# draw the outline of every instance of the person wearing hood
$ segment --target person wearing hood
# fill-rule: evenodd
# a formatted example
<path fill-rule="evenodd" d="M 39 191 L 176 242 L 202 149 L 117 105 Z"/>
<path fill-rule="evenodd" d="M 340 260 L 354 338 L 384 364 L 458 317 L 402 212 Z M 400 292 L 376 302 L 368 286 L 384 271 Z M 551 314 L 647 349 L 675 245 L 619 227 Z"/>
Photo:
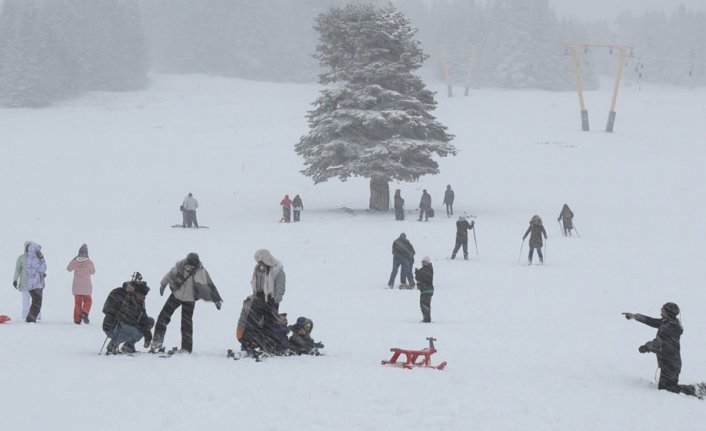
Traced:
<path fill-rule="evenodd" d="M 573 228 L 573 220 L 574 214 L 567 204 L 564 204 L 557 220 L 562 222 L 563 232 L 563 236 L 571 236 Z"/>
<path fill-rule="evenodd" d="M 193 252 L 188 254 L 186 258 L 177 262 L 173 268 L 164 276 L 160 283 L 160 296 L 162 296 L 168 284 L 171 292 L 158 317 L 155 327 L 154 335 L 150 349 L 153 352 L 163 350 L 164 337 L 171 317 L 177 308 L 181 307 L 181 351 L 191 353 L 193 348 L 193 323 L 192 319 L 196 301 L 200 299 L 214 303 L 219 311 L 223 302 L 218 291 L 209 274 L 201 262 L 198 254 Z"/>
<path fill-rule="evenodd" d="M 27 258 L 25 262 L 25 267 L 27 278 L 27 282 L 26 287 L 30 294 L 31 298 L 31 305 L 27 316 L 25 320 L 29 323 L 36 322 L 42 306 L 43 290 L 45 286 L 45 282 L 47 266 L 43 255 L 41 251 L 41 246 L 32 242 L 28 247 Z"/>
<path fill-rule="evenodd" d="M 74 304 L 73 320 L 75 324 L 89 323 L 89 315 L 92 304 L 92 286 L 91 277 L 95 272 L 95 267 L 93 262 L 88 256 L 88 249 L 86 244 L 82 244 L 79 249 L 77 256 L 70 261 L 66 268 L 68 272 L 73 272 L 72 293 L 75 299 Z"/>
<path fill-rule="evenodd" d="M 141 278 L 123 283 L 121 287 L 113 289 L 108 296 L 103 307 L 104 319 L 101 327 L 110 341 L 108 345 L 106 354 L 113 354 L 124 353 L 131 354 L 136 352 L 135 344 L 144 337 L 144 347 L 148 348 L 152 339 L 151 329 L 154 325 L 154 319 L 148 316 L 145 307 L 145 298 L 150 289 Z"/>
<path fill-rule="evenodd" d="M 543 245 L 542 236 L 547 240 L 547 234 L 545 228 L 543 227 L 542 220 L 538 215 L 534 215 L 529 222 L 530 225 L 522 238 L 523 242 L 529 234 L 530 236 L 529 245 L 528 264 L 532 263 L 534 249 L 535 250 L 536 248 L 540 263 L 543 263 L 543 255 L 541 250 Z"/>
<path fill-rule="evenodd" d="M 31 298 L 30 292 L 27 288 L 27 277 L 26 264 L 29 246 L 32 244 L 32 241 L 26 241 L 24 244 L 24 252 L 17 257 L 16 264 L 13 280 L 13 287 L 21 292 L 22 298 L 22 315 L 21 313 L 22 320 L 26 320 L 30 308 Z M 41 313 L 37 316 L 37 320 L 41 320 Z"/>
<path fill-rule="evenodd" d="M 419 217 L 418 221 L 422 221 L 422 217 L 426 221 L 428 221 L 429 216 L 432 204 L 431 195 L 424 189 L 420 200 L 419 209 Z"/>
<path fill-rule="evenodd" d="M 255 252 L 254 258 L 256 263 L 251 280 L 251 285 L 255 297 L 261 299 L 275 311 L 279 311 L 279 305 L 283 298 L 286 288 L 286 275 L 283 268 L 283 264 L 272 256 L 268 249 L 260 249 Z"/>
<path fill-rule="evenodd" d="M 401 233 L 399 237 L 394 241 L 392 246 L 393 262 L 393 267 L 389 278 L 388 285 L 390 289 L 394 287 L 394 283 L 397 273 L 401 265 L 402 279 L 410 284 L 404 283 L 400 284 L 400 288 L 406 288 L 413 289 L 415 285 L 414 279 L 412 273 L 412 266 L 414 261 L 415 249 L 407 238 L 405 233 Z"/>
<path fill-rule="evenodd" d="M 183 208 L 183 228 L 189 227 L 191 229 L 192 225 L 196 228 L 199 227 L 196 214 L 196 210 L 198 207 L 198 201 L 194 198 L 192 193 L 188 193 L 184 200 L 180 209 Z"/>
<path fill-rule="evenodd" d="M 465 216 L 460 216 L 456 224 L 456 233 L 455 246 L 452 252 L 451 259 L 455 259 L 457 253 L 462 246 L 463 248 L 464 260 L 468 260 L 468 230 L 474 229 L 474 221 L 468 222 Z"/>
<path fill-rule="evenodd" d="M 396 189 L 395 191 L 393 203 L 395 214 L 395 220 L 400 221 L 404 220 L 404 200 L 401 195 L 401 189 Z"/>
<path fill-rule="evenodd" d="M 293 219 L 294 222 L 299 222 L 300 220 L 300 214 L 302 210 L 303 212 L 303 203 L 301 198 L 299 194 L 297 194 L 292 201 Z"/>
<path fill-rule="evenodd" d="M 663 305 L 660 312 L 660 318 L 654 318 L 634 313 L 622 313 L 629 320 L 633 320 L 658 329 L 656 338 L 639 347 L 639 353 L 655 353 L 660 371 L 658 389 L 678 393 L 696 396 L 694 385 L 679 385 L 678 380 L 682 365 L 680 353 L 680 338 L 683 332 L 683 328 L 677 316 L 680 312 L 678 305 L 672 302 L 668 302 Z"/>
<path fill-rule="evenodd" d="M 281 200 L 280 205 L 282 206 L 283 214 L 282 219 L 281 217 L 280 222 L 284 222 L 289 223 L 291 220 L 291 212 L 292 202 L 288 195 L 285 195 L 283 199 Z"/>

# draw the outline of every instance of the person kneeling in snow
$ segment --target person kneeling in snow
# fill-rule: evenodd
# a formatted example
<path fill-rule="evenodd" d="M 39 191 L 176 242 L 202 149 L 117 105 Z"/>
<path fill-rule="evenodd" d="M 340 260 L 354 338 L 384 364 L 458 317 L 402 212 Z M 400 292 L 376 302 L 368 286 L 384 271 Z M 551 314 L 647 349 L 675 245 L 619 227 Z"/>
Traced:
<path fill-rule="evenodd" d="M 121 286 L 111 291 L 103 307 L 104 318 L 102 329 L 111 340 L 107 348 L 107 354 L 128 353 L 135 353 L 135 343 L 144 337 L 145 339 L 144 348 L 149 347 L 152 337 L 151 329 L 154 325 L 155 320 L 147 315 L 145 307 L 145 298 L 150 289 L 144 281 L 127 281 Z M 120 351 L 118 346 L 124 343 Z"/>
<path fill-rule="evenodd" d="M 660 374 L 658 389 L 678 393 L 684 393 L 688 395 L 696 396 L 695 387 L 691 385 L 679 385 L 678 381 L 682 363 L 680 355 L 680 337 L 683 332 L 682 324 L 677 317 L 680 311 L 676 303 L 668 302 L 661 308 L 661 319 L 654 318 L 635 313 L 622 313 L 629 320 L 634 320 L 658 329 L 656 338 L 639 347 L 639 353 L 656 353 Z"/>
<path fill-rule="evenodd" d="M 292 333 L 289 339 L 289 348 L 292 353 L 300 355 L 304 354 L 319 355 L 318 349 L 324 348 L 323 343 L 315 342 L 310 335 L 313 330 L 313 321 L 304 317 L 299 317 L 294 325 L 290 326 Z"/>

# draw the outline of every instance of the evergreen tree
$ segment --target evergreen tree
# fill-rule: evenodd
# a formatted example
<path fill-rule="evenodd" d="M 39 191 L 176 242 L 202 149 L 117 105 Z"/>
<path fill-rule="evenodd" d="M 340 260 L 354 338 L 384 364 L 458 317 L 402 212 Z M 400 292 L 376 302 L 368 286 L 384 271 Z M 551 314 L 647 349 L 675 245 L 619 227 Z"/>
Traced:
<path fill-rule="evenodd" d="M 371 187 L 370 210 L 389 210 L 389 181 L 394 180 L 411 181 L 427 174 L 437 174 L 440 168 L 431 155 L 456 155 L 456 148 L 450 142 L 453 137 L 430 113 L 435 107 L 434 95 L 413 72 L 421 66 L 426 57 L 407 18 L 392 6 L 377 8 L 371 5 L 349 5 L 342 8 L 335 8 L 317 17 L 315 28 L 319 35 L 316 57 L 325 70 L 318 79 L 321 84 L 333 86 L 322 90 L 321 95 L 314 103 L 315 108 L 307 114 L 310 132 L 301 138 L 295 149 L 303 157 L 307 168 L 301 171 L 318 183 L 336 177 L 344 181 L 352 176 L 369 177 Z"/>

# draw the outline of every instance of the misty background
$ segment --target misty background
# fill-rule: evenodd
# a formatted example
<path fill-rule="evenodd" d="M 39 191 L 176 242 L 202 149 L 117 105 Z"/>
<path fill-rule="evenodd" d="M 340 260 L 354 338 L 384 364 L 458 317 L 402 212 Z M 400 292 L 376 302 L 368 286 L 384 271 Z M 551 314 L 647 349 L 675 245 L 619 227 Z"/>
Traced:
<path fill-rule="evenodd" d="M 319 37 L 313 28 L 314 17 L 332 7 L 352 3 L 388 4 L 384 1 L 297 0 L 0 0 L 0 104 L 7 107 L 40 107 L 90 91 L 134 91 L 148 87 L 150 72 L 173 74 L 205 74 L 271 82 L 316 82 L 320 69 L 314 56 Z M 706 85 L 706 11 L 686 2 L 670 6 L 657 0 L 647 1 L 640 12 L 621 11 L 620 5 L 633 5 L 629 0 L 616 5 L 598 1 L 589 13 L 580 2 L 558 1 L 559 10 L 548 0 L 409 0 L 393 2 L 419 30 L 417 36 L 429 57 L 421 73 L 425 78 L 445 81 L 454 86 L 539 89 L 561 91 L 574 89 L 574 79 L 566 43 L 632 45 L 623 76 L 625 84 L 659 83 L 690 87 Z M 618 54 L 607 48 L 579 50 L 579 65 L 585 89 L 597 89 L 600 76 L 615 76 Z"/>

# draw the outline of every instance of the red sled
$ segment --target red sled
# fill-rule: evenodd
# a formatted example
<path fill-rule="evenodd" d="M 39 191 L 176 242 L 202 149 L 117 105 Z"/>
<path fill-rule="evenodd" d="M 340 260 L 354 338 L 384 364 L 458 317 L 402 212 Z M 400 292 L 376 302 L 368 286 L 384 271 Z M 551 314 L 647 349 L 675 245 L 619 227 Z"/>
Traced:
<path fill-rule="evenodd" d="M 435 366 L 430 364 L 430 359 L 431 355 L 437 352 L 433 343 L 436 339 L 432 337 L 428 337 L 429 347 L 419 350 L 414 350 L 395 348 L 391 348 L 390 350 L 393 354 L 390 360 L 382 360 L 381 365 L 390 365 L 407 369 L 411 369 L 416 367 L 431 368 L 443 370 L 447 364 L 446 360 Z M 397 362 L 401 354 L 405 355 L 405 362 Z M 417 360 L 421 357 L 421 360 Z"/>
<path fill-rule="evenodd" d="M 8 316 L 4 315 L 0 315 L 0 324 L 5 323 L 11 320 L 12 319 Z"/>

